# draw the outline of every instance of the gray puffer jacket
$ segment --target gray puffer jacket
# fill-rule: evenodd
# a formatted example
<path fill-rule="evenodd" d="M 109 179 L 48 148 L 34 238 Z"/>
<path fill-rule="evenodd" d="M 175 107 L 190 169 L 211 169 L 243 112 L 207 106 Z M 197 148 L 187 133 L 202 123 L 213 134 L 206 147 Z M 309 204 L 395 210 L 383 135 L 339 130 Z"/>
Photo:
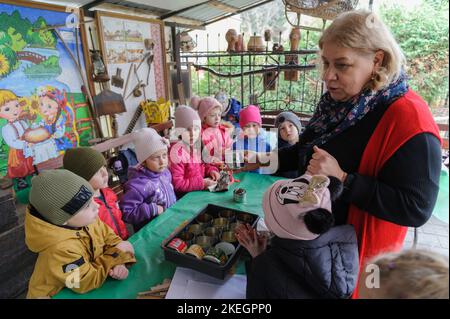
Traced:
<path fill-rule="evenodd" d="M 319 299 L 323 298 L 330 299 L 349 298 L 356 286 L 359 268 L 357 240 L 353 226 L 349 225 L 335 226 L 316 239 L 311 241 L 292 240 L 273 237 L 270 248 L 247 264 L 247 299 Z"/>

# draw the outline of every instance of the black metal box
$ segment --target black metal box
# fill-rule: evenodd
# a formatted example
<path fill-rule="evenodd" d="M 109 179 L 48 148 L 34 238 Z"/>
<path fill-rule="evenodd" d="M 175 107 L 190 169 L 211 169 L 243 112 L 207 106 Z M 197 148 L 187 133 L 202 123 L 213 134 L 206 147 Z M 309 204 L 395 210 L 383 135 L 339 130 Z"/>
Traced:
<path fill-rule="evenodd" d="M 201 259 L 186 253 L 187 249 L 203 236 L 208 231 L 207 228 L 219 228 L 214 226 L 220 217 L 228 220 L 228 224 L 222 227 L 219 231 L 218 237 L 215 242 L 211 243 L 211 247 L 215 247 L 218 243 L 222 242 L 221 238 L 225 238 L 229 233 L 225 234 L 225 232 L 234 232 L 234 227 L 241 223 L 249 223 L 254 229 L 259 219 L 258 215 L 230 208 L 209 204 L 199 212 L 195 217 L 190 220 L 186 224 L 172 232 L 162 243 L 162 248 L 164 251 L 165 259 L 183 267 L 190 268 L 220 279 L 224 279 L 227 275 L 232 267 L 237 261 L 240 255 L 245 248 L 240 245 L 236 239 L 235 242 L 228 241 L 235 247 L 234 252 L 229 255 L 226 261 L 220 264 L 209 260 Z M 182 237 L 185 233 L 198 228 L 202 228 L 201 233 L 195 234 L 190 243 L 185 240 L 184 242 L 188 243 L 186 249 L 183 253 L 172 248 L 168 247 L 172 240 Z M 204 219 L 205 215 L 210 215 L 212 219 L 210 223 L 208 222 L 201 223 L 199 219 Z M 232 216 L 227 218 L 222 216 L 228 216 Z M 194 225 L 201 225 L 192 227 Z"/>

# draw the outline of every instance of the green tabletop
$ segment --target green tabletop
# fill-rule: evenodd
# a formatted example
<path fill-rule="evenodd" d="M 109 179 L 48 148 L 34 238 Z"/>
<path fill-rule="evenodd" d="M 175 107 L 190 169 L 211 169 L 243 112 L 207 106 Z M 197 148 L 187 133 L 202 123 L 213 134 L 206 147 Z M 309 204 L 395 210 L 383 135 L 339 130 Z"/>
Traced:
<path fill-rule="evenodd" d="M 166 278 L 172 278 L 176 268 L 175 264 L 165 261 L 161 243 L 172 231 L 185 221 L 192 218 L 204 207 L 209 203 L 253 213 L 262 216 L 262 198 L 265 190 L 273 183 L 280 178 L 266 175 L 261 175 L 254 173 L 241 173 L 234 176 L 241 181 L 233 184 L 227 192 L 213 193 L 203 191 L 192 192 L 186 195 L 164 213 L 152 221 L 129 239 L 135 248 L 137 263 L 131 267 L 128 278 L 122 282 L 108 278 L 102 287 L 85 294 L 77 294 L 68 289 L 64 289 L 53 298 L 136 298 L 138 292 L 145 291 L 160 283 Z M 233 201 L 233 190 L 240 187 L 247 190 L 247 203 L 237 203 Z"/>

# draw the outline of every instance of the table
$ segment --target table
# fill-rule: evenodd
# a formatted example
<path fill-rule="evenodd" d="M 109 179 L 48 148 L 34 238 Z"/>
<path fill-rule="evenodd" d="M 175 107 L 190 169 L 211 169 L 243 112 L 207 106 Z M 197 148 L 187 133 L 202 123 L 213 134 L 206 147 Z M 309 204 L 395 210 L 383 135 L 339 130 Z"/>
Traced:
<path fill-rule="evenodd" d="M 139 231 L 130 237 L 129 241 L 133 244 L 136 255 L 137 263 L 131 267 L 128 278 L 122 282 L 108 278 L 102 287 L 85 294 L 77 294 L 68 289 L 64 289 L 53 298 L 83 298 L 87 299 L 102 298 L 136 298 L 138 292 L 145 291 L 160 283 L 166 278 L 172 278 L 177 266 L 171 262 L 165 261 L 161 243 L 176 228 L 184 222 L 191 219 L 204 207 L 209 203 L 245 211 L 263 216 L 262 205 L 262 198 L 265 191 L 268 187 L 281 178 L 272 176 L 253 173 L 242 173 L 234 175 L 241 182 L 232 184 L 228 192 L 214 193 L 203 191 L 191 192 L 182 198 L 165 212 L 152 221 Z M 234 188 L 245 188 L 247 192 L 247 203 L 237 203 L 233 201 L 233 192 Z"/>

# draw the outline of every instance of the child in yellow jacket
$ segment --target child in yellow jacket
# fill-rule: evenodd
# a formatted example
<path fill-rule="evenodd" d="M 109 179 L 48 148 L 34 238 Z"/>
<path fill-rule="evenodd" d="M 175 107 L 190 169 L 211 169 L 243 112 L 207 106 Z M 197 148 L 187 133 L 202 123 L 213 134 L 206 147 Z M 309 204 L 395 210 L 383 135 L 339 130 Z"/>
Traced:
<path fill-rule="evenodd" d="M 126 266 L 135 262 L 133 247 L 128 241 L 124 241 L 109 227 L 98 219 L 98 205 L 93 199 L 94 192 L 89 183 L 84 179 L 67 170 L 59 169 L 43 172 L 32 179 L 32 185 L 29 196 L 30 202 L 25 219 L 25 236 L 27 246 L 30 250 L 39 254 L 29 284 L 27 298 L 39 298 L 52 297 L 65 287 L 69 288 L 78 293 L 84 293 L 100 287 L 109 276 L 118 280 L 126 279 L 128 275 L 128 270 Z"/>

